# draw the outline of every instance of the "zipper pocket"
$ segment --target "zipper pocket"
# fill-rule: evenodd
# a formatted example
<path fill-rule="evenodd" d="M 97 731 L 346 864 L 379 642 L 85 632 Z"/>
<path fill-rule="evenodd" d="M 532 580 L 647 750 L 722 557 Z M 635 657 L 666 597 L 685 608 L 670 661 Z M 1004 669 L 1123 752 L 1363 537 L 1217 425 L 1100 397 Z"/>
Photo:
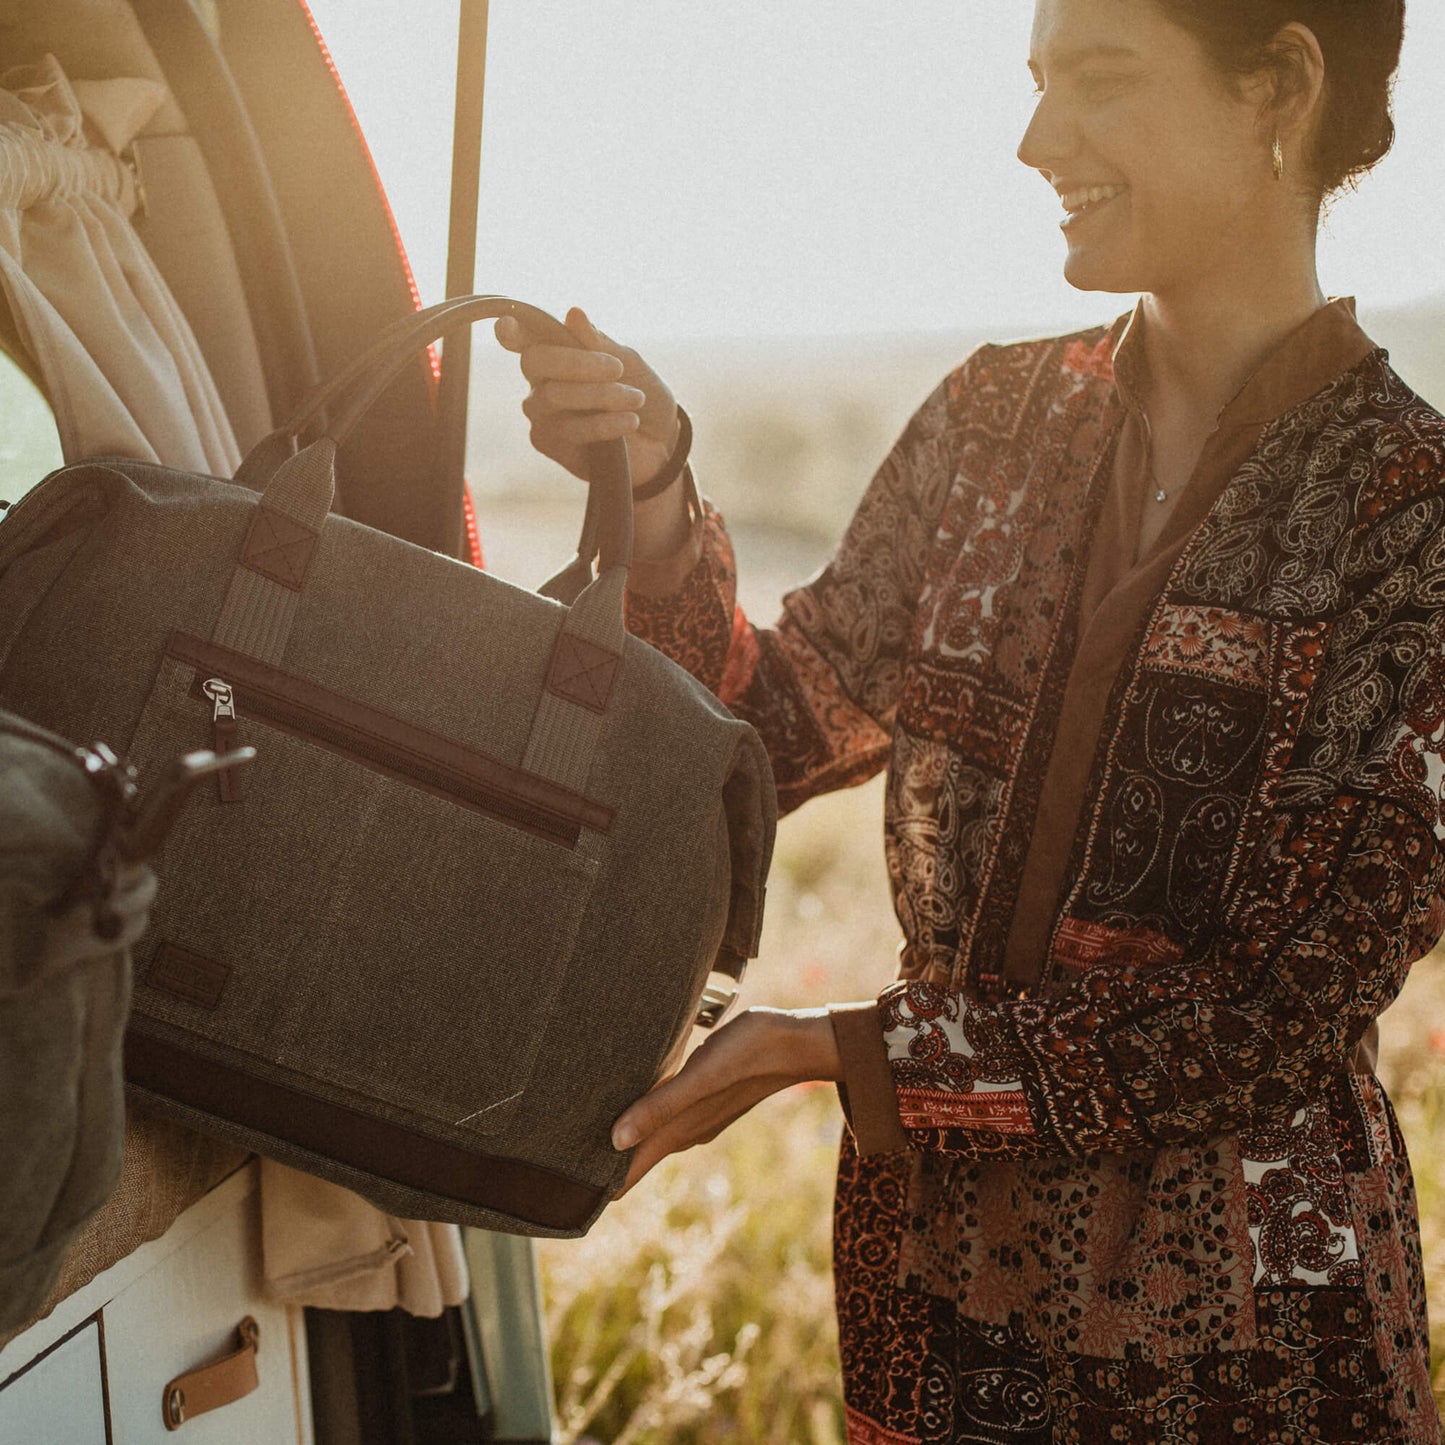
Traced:
<path fill-rule="evenodd" d="M 242 654 L 182 632 L 171 633 L 166 655 L 196 669 L 190 695 L 212 707 L 213 726 L 227 725 L 239 729 L 247 717 L 343 756 L 364 767 L 569 849 L 576 846 L 583 826 L 605 832 L 612 826 L 612 810 L 543 778 Z M 264 768 L 264 750 L 258 764 Z"/>

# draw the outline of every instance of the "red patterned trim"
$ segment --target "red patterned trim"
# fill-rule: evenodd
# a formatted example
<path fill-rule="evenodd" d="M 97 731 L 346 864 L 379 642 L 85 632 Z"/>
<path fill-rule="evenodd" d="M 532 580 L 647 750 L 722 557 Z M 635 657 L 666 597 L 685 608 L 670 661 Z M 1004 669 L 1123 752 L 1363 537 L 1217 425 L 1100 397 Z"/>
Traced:
<path fill-rule="evenodd" d="M 855 1409 L 849 1407 L 846 1411 L 846 1426 L 848 1445 L 921 1445 L 920 1437 L 901 1433 L 887 1429 Z"/>
<path fill-rule="evenodd" d="M 903 684 L 898 717 L 914 734 L 955 745 L 981 764 L 1007 772 L 1011 770 L 1020 733 L 1028 718 L 1018 702 L 961 667 L 946 667 L 925 656 L 914 661 Z"/>
<path fill-rule="evenodd" d="M 463 490 L 463 514 L 467 551 L 467 559 L 474 567 L 485 571 L 486 565 L 474 502 L 469 485 Z"/>
<path fill-rule="evenodd" d="M 1141 927 L 1122 929 L 1069 917 L 1059 925 L 1052 953 L 1055 961 L 1065 966 L 1083 970 L 1107 962 L 1116 966 L 1164 966 L 1178 961 L 1183 955 L 1183 946 L 1152 930 Z"/>
<path fill-rule="evenodd" d="M 975 1092 L 963 1094 L 945 1090 L 899 1089 L 898 1094 L 901 1121 L 905 1128 L 928 1128 L 951 1127 L 987 1129 L 1010 1134 L 1034 1134 L 1034 1129 L 1024 1094 L 1020 1091 Z"/>
<path fill-rule="evenodd" d="M 1145 665 L 1207 676 L 1238 686 L 1264 691 L 1269 685 L 1268 650 L 1268 625 L 1263 619 L 1220 608 L 1170 604 L 1160 609 L 1146 642 Z"/>
<path fill-rule="evenodd" d="M 724 704 L 730 705 L 743 695 L 751 684 L 760 658 L 760 651 L 754 630 L 739 606 L 735 606 L 730 641 L 724 669 L 717 695 Z"/>
<path fill-rule="evenodd" d="M 1113 351 L 1114 339 L 1112 332 L 1092 346 L 1085 340 L 1079 339 L 1070 342 L 1065 348 L 1062 360 L 1065 369 L 1079 375 L 1096 377 L 1102 380 L 1112 382 L 1115 376 Z"/>
<path fill-rule="evenodd" d="M 1360 519 L 1354 530 L 1355 537 L 1361 535 L 1383 515 L 1406 506 L 1414 499 L 1432 494 L 1438 490 L 1442 471 L 1445 467 L 1445 450 L 1438 443 L 1422 442 L 1411 446 L 1400 446 L 1380 469 L 1373 492 L 1365 500 L 1359 511 Z"/>

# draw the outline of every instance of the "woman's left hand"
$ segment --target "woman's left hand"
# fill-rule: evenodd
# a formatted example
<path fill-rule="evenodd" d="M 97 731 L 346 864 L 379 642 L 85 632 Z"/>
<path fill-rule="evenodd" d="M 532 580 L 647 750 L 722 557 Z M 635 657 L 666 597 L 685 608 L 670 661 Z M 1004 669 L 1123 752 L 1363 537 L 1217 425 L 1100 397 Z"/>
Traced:
<path fill-rule="evenodd" d="M 612 1133 L 614 1148 L 636 1148 L 620 1197 L 667 1155 L 709 1141 L 764 1098 L 794 1084 L 811 1080 L 837 1080 L 841 1075 L 841 1064 L 830 1019 L 825 1009 L 785 1010 L 750 1008 L 712 1034 L 689 1058 L 678 1074 L 656 1086 L 618 1119 Z"/>

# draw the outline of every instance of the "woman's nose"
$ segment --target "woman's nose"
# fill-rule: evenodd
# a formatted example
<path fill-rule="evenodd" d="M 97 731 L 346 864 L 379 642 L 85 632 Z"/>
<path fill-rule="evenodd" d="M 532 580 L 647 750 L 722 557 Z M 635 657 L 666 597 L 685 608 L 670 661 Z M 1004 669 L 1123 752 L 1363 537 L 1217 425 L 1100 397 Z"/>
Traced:
<path fill-rule="evenodd" d="M 1022 163 L 1047 175 L 1059 173 L 1078 142 L 1072 127 L 1058 102 L 1045 92 L 1039 100 L 1018 147 L 1017 154 Z"/>

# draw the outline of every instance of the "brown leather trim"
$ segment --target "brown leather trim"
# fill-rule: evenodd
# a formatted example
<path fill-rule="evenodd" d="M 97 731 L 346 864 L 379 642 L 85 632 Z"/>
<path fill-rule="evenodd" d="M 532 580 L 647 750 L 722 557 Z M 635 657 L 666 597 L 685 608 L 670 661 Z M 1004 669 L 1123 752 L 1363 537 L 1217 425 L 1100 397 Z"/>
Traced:
<path fill-rule="evenodd" d="M 162 1391 L 162 1417 L 167 1431 L 174 1431 L 190 1420 L 226 1406 L 254 1392 L 260 1384 L 257 1360 L 259 1349 L 259 1328 L 254 1318 L 247 1316 L 237 1325 L 238 1345 L 234 1350 L 219 1359 L 167 1381 Z"/>
<path fill-rule="evenodd" d="M 884 1024 L 879 1005 L 873 1001 L 846 1005 L 832 1005 L 828 1010 L 844 1075 L 839 1083 L 840 1097 L 860 1156 L 908 1149 L 910 1140 L 903 1128 L 884 1037 Z"/>
<path fill-rule="evenodd" d="M 240 565 L 294 591 L 301 590 L 314 555 L 319 535 L 317 531 L 262 503 L 257 506 L 242 549 Z"/>
<path fill-rule="evenodd" d="M 201 1056 L 181 1046 L 145 1035 L 132 1026 L 125 1036 L 125 1073 L 130 1083 L 146 1091 L 391 1182 L 550 1229 L 581 1229 L 606 1197 L 603 1191 L 553 1171 L 429 1138 L 404 1127 L 259 1076 L 240 1067 Z"/>
<path fill-rule="evenodd" d="M 548 690 L 558 696 L 597 713 L 605 713 L 621 659 L 619 654 L 563 630 L 559 635 L 554 650 L 547 686 Z"/>
<path fill-rule="evenodd" d="M 230 972 L 229 966 L 193 952 L 170 942 L 161 942 L 143 980 L 146 986 L 169 993 L 187 1002 L 212 1010 L 219 1006 Z"/>
<path fill-rule="evenodd" d="M 235 751 L 244 744 L 238 723 L 233 719 L 222 719 L 215 720 L 213 727 L 213 749 L 220 757 Z M 244 768 L 226 768 L 216 774 L 219 800 L 223 803 L 236 803 L 244 800 Z"/>
<path fill-rule="evenodd" d="M 237 709 L 243 721 L 249 709 L 253 715 L 353 758 L 383 773 L 415 784 L 449 800 L 514 821 L 556 841 L 575 843 L 581 826 L 604 832 L 611 828 L 614 810 L 543 778 L 226 647 L 177 631 L 170 635 L 167 654 L 208 674 L 221 676 L 238 692 Z"/>

